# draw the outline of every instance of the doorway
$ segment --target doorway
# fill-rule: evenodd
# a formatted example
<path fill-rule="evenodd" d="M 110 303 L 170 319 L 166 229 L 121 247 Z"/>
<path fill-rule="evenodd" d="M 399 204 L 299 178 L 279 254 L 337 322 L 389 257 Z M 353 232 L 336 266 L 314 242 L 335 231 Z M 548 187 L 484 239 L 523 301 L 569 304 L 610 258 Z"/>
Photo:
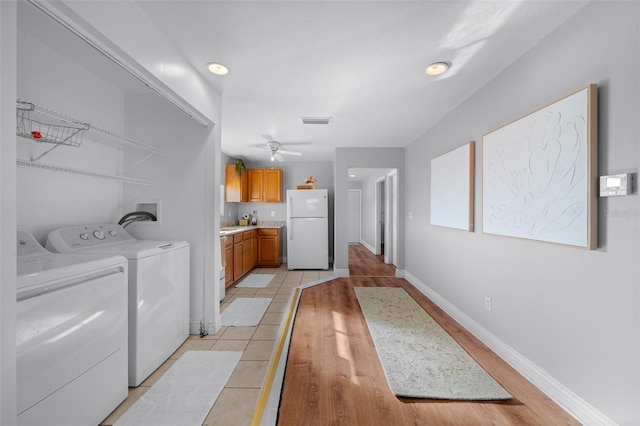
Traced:
<path fill-rule="evenodd" d="M 362 212 L 362 205 L 361 201 L 362 197 L 361 190 L 357 189 L 348 189 L 348 245 L 360 244 L 361 240 Z"/>
<path fill-rule="evenodd" d="M 360 225 L 359 244 L 373 255 L 379 257 L 381 262 L 390 265 L 397 266 L 397 235 L 397 213 L 398 209 L 397 184 L 397 170 L 389 168 L 348 168 L 349 178 L 348 201 L 348 242 L 350 247 L 354 246 L 355 238 L 352 234 L 352 222 L 359 214 L 360 218 Z M 358 192 L 360 199 L 359 204 L 352 200 Z M 355 252 L 350 248 L 348 252 L 349 259 L 353 256 Z"/>

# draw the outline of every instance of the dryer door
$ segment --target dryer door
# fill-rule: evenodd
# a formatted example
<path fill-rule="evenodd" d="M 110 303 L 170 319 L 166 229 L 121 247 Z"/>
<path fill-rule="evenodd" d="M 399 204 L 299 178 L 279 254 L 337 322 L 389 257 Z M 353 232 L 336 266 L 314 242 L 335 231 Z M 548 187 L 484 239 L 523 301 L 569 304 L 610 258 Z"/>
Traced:
<path fill-rule="evenodd" d="M 73 380 L 84 373 L 116 351 L 127 349 L 127 285 L 126 268 L 117 268 L 97 273 L 90 277 L 75 277 L 67 282 L 47 283 L 47 288 L 53 289 L 41 293 L 33 292 L 31 297 L 18 294 L 17 311 L 17 369 L 18 413 L 20 414 L 51 395 L 64 386 L 73 386 Z M 61 412 L 82 404 L 83 399 L 92 389 L 80 389 L 68 406 L 58 406 Z M 50 417 L 42 421 L 55 425 L 56 413 L 50 413 Z M 123 387 L 126 386 L 126 366 L 122 372 Z"/>

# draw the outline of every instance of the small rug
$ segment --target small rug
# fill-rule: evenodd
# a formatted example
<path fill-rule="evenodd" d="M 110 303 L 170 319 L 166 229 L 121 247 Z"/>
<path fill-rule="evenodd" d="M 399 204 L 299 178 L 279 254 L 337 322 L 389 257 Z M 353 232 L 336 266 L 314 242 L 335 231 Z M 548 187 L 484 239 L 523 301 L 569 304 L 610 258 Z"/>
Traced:
<path fill-rule="evenodd" d="M 114 426 L 201 426 L 242 355 L 241 351 L 186 351 L 169 369 L 141 398 L 118 419 Z"/>
<path fill-rule="evenodd" d="M 221 314 L 222 318 L 222 326 L 254 326 L 258 325 L 272 300 L 272 298 L 237 298 L 232 303 L 227 306 Z"/>
<path fill-rule="evenodd" d="M 245 287 L 262 288 L 266 287 L 269 283 L 275 276 L 274 274 L 250 274 L 241 280 L 235 287 Z"/>
<path fill-rule="evenodd" d="M 392 392 L 398 396 L 421 398 L 462 400 L 503 400 L 513 397 L 489 375 L 465 350 L 421 308 L 403 288 L 359 287 L 354 288 L 386 377 Z"/>

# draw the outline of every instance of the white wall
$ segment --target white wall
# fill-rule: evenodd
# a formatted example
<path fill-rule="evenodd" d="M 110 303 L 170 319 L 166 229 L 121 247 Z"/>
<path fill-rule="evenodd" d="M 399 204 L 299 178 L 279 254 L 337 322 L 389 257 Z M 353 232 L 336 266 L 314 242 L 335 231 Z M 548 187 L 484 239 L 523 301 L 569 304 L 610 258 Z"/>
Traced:
<path fill-rule="evenodd" d="M 141 191 L 136 187 L 125 187 L 125 199 L 132 199 L 125 205 L 127 211 L 134 211 L 136 202 L 153 201 L 158 200 L 162 207 L 162 223 L 139 223 L 127 227 L 135 237 L 146 239 L 186 240 L 191 245 L 191 290 L 190 309 L 191 333 L 197 335 L 201 321 L 208 326 L 219 329 L 219 304 L 214 302 L 220 289 L 214 284 L 219 274 L 215 267 L 215 257 L 219 251 L 219 246 L 211 247 L 213 242 L 218 243 L 219 238 L 214 226 L 218 215 L 214 201 L 219 182 L 208 178 L 210 168 L 212 176 L 217 174 L 215 146 L 219 147 L 219 138 L 215 126 L 201 127 L 167 103 L 160 101 L 156 95 L 127 95 L 126 110 L 126 130 L 131 137 L 150 137 L 162 153 L 143 162 L 130 172 L 131 177 L 150 180 L 153 184 Z"/>
<path fill-rule="evenodd" d="M 89 71 L 76 58 L 87 58 L 83 51 L 92 50 L 80 40 L 26 3 L 19 3 L 19 12 L 17 96 L 25 101 L 33 102 L 80 120 L 122 134 L 124 119 L 124 91 Z M 20 166 L 17 170 L 17 195 L 18 229 L 30 232 L 44 245 L 48 231 L 56 228 L 84 224 L 111 223 L 119 220 L 122 183 Z M 118 146 L 101 144 L 93 141 L 94 136 L 86 132 L 80 147 L 59 146 L 37 161 L 116 176 L 122 170 L 122 153 Z M 55 146 L 48 143 L 38 143 L 20 136 L 17 140 L 17 158 L 29 161 Z M 56 43 L 68 46 L 73 43 L 75 58 L 55 50 Z M 31 118 L 38 118 L 37 114 L 31 114 Z M 106 62 L 106 58 L 98 57 L 102 61 Z"/>
<path fill-rule="evenodd" d="M 471 233 L 429 225 L 430 159 L 471 140 L 477 140 L 475 201 L 476 205 L 476 223 L 482 224 L 481 193 L 482 135 L 590 83 L 599 85 L 599 175 L 638 171 L 639 155 L 640 82 L 639 52 L 640 5 L 636 2 L 596 2 L 588 5 L 463 103 L 406 149 L 406 271 L 410 281 L 430 293 L 437 301 L 490 340 L 503 356 L 513 349 L 511 360 L 518 359 L 548 392 L 556 392 L 560 402 L 588 423 L 601 423 L 597 415 L 603 414 L 621 425 L 640 424 L 640 319 L 639 272 L 640 202 L 637 192 L 633 196 L 599 199 L 599 243 L 596 251 L 483 234 L 481 229 Z M 487 311 L 484 306 L 485 295 L 493 298 L 493 310 Z"/>
<path fill-rule="evenodd" d="M 16 117 L 15 110 L 17 65 L 17 15 L 16 2 L 4 2 L 0 3 L 0 192 L 2 196 L 0 200 L 0 372 L 0 425 L 14 425 L 17 414 L 16 381 L 16 213 L 16 167 L 15 163 L 16 153 L 16 138 L 15 133 Z"/>

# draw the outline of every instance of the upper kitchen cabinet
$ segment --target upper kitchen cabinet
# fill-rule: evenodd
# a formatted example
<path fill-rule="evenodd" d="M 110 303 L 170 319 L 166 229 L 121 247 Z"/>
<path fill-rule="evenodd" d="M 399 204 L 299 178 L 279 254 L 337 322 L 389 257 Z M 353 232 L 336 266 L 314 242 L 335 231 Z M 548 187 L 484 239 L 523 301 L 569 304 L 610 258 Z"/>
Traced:
<path fill-rule="evenodd" d="M 225 172 L 225 202 L 247 202 L 249 193 L 248 186 L 248 174 L 246 171 L 240 178 L 236 173 L 234 164 L 227 164 Z"/>
<path fill-rule="evenodd" d="M 264 182 L 263 187 L 263 201 L 270 203 L 282 203 L 282 169 L 265 169 L 263 178 Z"/>
<path fill-rule="evenodd" d="M 235 169 L 234 165 L 227 165 L 226 168 L 225 198 L 227 202 L 251 202 L 282 203 L 282 169 L 247 169 L 245 174 L 240 179 L 235 173 Z"/>
<path fill-rule="evenodd" d="M 247 176 L 249 191 L 248 202 L 263 202 L 264 198 L 264 169 L 248 169 L 247 172 Z"/>

